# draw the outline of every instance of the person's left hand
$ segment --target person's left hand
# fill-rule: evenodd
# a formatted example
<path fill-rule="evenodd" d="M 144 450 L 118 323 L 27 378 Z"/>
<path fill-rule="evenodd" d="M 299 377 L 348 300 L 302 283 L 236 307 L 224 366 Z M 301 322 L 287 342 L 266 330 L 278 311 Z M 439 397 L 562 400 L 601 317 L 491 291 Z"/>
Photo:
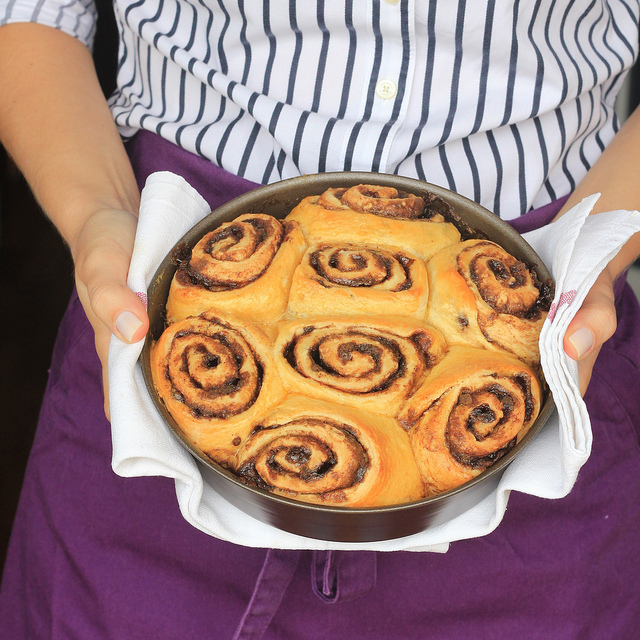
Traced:
<path fill-rule="evenodd" d="M 568 327 L 563 342 L 563 347 L 568 356 L 578 362 L 578 368 L 580 392 L 583 397 L 591 378 L 593 368 L 597 357 L 602 346 L 615 332 L 617 324 L 613 287 L 614 278 L 607 267 L 598 278 L 585 298 L 583 303 Z"/>

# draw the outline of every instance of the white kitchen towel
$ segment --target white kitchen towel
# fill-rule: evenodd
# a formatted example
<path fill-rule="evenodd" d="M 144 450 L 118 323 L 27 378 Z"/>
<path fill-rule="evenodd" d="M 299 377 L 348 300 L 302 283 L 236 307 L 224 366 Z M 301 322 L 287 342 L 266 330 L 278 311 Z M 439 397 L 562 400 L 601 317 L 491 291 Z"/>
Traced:
<path fill-rule="evenodd" d="M 110 398 L 114 471 L 123 477 L 164 476 L 174 479 L 178 504 L 184 518 L 194 526 L 215 537 L 245 546 L 290 549 L 345 549 L 433 551 L 445 552 L 450 542 L 486 535 L 498 526 L 504 514 L 510 491 L 518 491 L 549 499 L 561 499 L 571 490 L 579 470 L 589 457 L 592 437 L 589 417 L 578 388 L 576 363 L 567 357 L 562 348 L 563 334 L 587 292 L 603 268 L 632 234 L 640 230 L 639 212 L 619 211 L 589 216 L 598 195 L 586 199 L 553 224 L 524 235 L 551 271 L 556 283 L 555 298 L 540 338 L 542 366 L 557 407 L 546 425 L 531 443 L 507 468 L 495 490 L 473 508 L 448 522 L 407 537 L 386 541 L 363 543 L 330 542 L 303 537 L 283 531 L 254 519 L 228 502 L 213 489 L 208 478 L 212 472 L 195 460 L 164 423 L 147 392 L 138 360 L 144 342 L 128 345 L 112 337 L 109 356 Z M 143 299 L 158 265 L 184 233 L 209 213 L 209 207 L 201 196 L 179 176 L 165 171 L 150 176 L 143 190 L 138 227 L 128 284 Z"/>

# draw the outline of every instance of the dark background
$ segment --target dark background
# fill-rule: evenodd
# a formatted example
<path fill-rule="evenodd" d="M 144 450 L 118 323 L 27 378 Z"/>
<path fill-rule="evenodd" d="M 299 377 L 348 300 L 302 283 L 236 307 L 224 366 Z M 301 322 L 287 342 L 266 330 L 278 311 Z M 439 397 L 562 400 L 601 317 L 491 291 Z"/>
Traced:
<path fill-rule="evenodd" d="M 58 233 L 39 208 L 23 178 L 0 145 L 0 364 L 0 572 L 4 563 L 7 545 L 28 455 L 31 447 L 55 337 L 73 287 L 73 271 L 70 256 Z M 108 96 L 114 88 L 117 62 L 117 34 L 110 0 L 97 0 L 99 13 L 98 29 L 94 47 L 94 58 L 103 90 Z"/>
<path fill-rule="evenodd" d="M 67 250 L 57 233 L 40 210 L 22 176 L 0 145 L 0 299 L 2 303 L 0 318 L 0 438 L 0 570 L 3 565 L 12 522 L 28 456 L 32 442 L 56 332 L 73 287 L 72 263 Z M 96 67 L 105 94 L 109 95 L 114 88 L 117 59 L 117 33 L 109 0 L 98 0 L 99 20 L 94 52 Z M 640 103 L 640 64 L 632 72 L 621 110 L 623 116 Z"/>

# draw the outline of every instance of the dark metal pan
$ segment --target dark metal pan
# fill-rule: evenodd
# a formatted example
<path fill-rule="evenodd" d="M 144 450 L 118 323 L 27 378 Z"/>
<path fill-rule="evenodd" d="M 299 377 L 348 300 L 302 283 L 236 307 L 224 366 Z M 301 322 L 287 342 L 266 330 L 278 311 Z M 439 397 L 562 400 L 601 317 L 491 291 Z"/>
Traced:
<path fill-rule="evenodd" d="M 150 346 L 164 330 L 164 309 L 175 268 L 169 252 L 158 268 L 148 288 L 148 308 L 150 327 L 141 356 L 143 376 L 151 397 L 166 423 L 183 445 L 201 462 L 204 479 L 222 496 L 239 509 L 260 521 L 291 533 L 317 539 L 342 542 L 372 542 L 408 536 L 453 519 L 476 505 L 494 490 L 506 468 L 536 436 L 553 412 L 554 404 L 551 395 L 547 390 L 539 417 L 521 442 L 485 472 L 456 488 L 436 496 L 405 504 L 378 508 L 349 508 L 310 504 L 279 496 L 246 485 L 231 473 L 213 462 L 186 440 L 155 391 L 150 372 Z M 386 174 L 363 172 L 342 172 L 308 175 L 290 179 L 259 188 L 237 198 L 217 209 L 192 228 L 174 247 L 191 249 L 204 234 L 244 213 L 265 213 L 282 219 L 306 196 L 320 194 L 330 187 L 348 187 L 360 184 L 373 184 L 392 187 L 418 195 L 434 194 L 450 205 L 461 224 L 467 226 L 467 232 L 486 237 L 496 242 L 520 260 L 533 267 L 541 281 L 551 281 L 550 273 L 530 245 L 508 224 L 475 202 L 443 188 L 413 179 Z"/>

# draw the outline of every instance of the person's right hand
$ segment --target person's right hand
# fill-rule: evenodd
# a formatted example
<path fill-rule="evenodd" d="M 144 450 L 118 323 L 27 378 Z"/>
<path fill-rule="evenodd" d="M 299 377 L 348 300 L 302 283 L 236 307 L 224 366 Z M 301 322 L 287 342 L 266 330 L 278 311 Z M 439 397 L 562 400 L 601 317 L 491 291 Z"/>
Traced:
<path fill-rule="evenodd" d="M 80 40 L 56 28 L 34 23 L 12 23 L 0 27 L 0 140 L 26 179 L 43 210 L 56 227 L 69 247 L 75 264 L 77 289 L 82 303 L 95 332 L 96 349 L 102 363 L 106 413 L 108 417 L 107 352 L 112 333 L 128 342 L 140 340 L 147 331 L 148 321 L 144 305 L 126 285 L 136 228 L 136 217 L 140 196 L 137 182 L 124 145 L 97 77 L 91 52 Z"/>
<path fill-rule="evenodd" d="M 75 265 L 75 276 L 78 295 L 95 333 L 95 346 L 102 365 L 105 415 L 110 418 L 108 394 L 108 348 L 112 334 L 128 343 L 140 341 L 148 330 L 148 317 L 143 303 L 127 286 L 126 281 L 134 242 L 137 220 L 136 216 L 124 210 L 103 209 L 95 212 L 87 219 L 71 249 Z"/>

